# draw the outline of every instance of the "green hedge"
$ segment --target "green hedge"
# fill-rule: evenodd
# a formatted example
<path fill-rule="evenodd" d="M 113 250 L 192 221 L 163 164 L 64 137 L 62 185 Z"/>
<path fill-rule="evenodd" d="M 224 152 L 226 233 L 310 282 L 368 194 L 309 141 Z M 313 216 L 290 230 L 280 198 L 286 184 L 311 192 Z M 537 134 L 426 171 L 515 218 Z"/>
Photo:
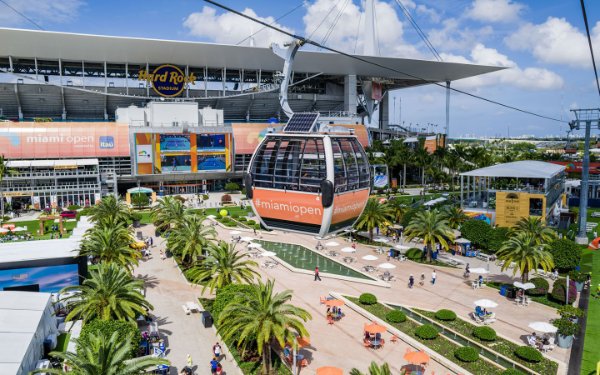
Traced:
<path fill-rule="evenodd" d="M 457 314 L 452 311 L 447 309 L 440 309 L 442 310 L 438 310 L 435 314 L 435 318 L 439 320 L 446 321 L 452 321 L 456 320 L 457 316 L 455 315 Z"/>
<path fill-rule="evenodd" d="M 502 372 L 502 375 L 526 375 L 526 374 L 518 370 L 511 368 L 509 368 Z"/>
<path fill-rule="evenodd" d="M 472 219 L 467 221 L 462 224 L 460 229 L 462 237 L 472 242 L 476 247 L 484 249 L 489 249 L 489 241 L 492 236 L 493 229 L 490 225 L 485 222 L 481 220 Z"/>
<path fill-rule="evenodd" d="M 426 340 L 431 340 L 436 338 L 439 334 L 438 330 L 432 325 L 430 324 L 425 324 L 415 329 L 415 335 L 420 338 Z"/>
<path fill-rule="evenodd" d="M 415 248 L 409 248 L 411 249 L 407 250 L 405 256 L 409 259 L 413 260 L 417 260 L 422 258 L 423 251 L 421 249 Z"/>
<path fill-rule="evenodd" d="M 558 302 L 565 303 L 566 295 L 566 279 L 560 279 L 556 281 L 555 280 L 551 294 L 552 299 Z M 577 296 L 577 292 L 576 288 L 575 283 L 571 281 L 569 291 L 569 304 L 572 304 L 575 300 Z"/>
<path fill-rule="evenodd" d="M 389 312 L 388 312 L 385 317 L 386 321 L 390 322 L 391 323 L 400 323 L 405 322 L 407 318 L 405 313 L 399 310 L 394 310 Z"/>
<path fill-rule="evenodd" d="M 528 295 L 535 296 L 544 296 L 548 293 L 549 289 L 549 284 L 547 280 L 543 278 L 539 277 L 536 277 L 529 280 L 529 282 L 533 283 L 536 287 L 531 289 L 526 290 L 526 294 Z"/>
<path fill-rule="evenodd" d="M 373 305 L 377 303 L 377 299 L 376 296 L 370 293 L 362 293 L 359 298 L 359 302 L 364 305 Z"/>
<path fill-rule="evenodd" d="M 478 360 L 479 358 L 479 354 L 478 352 L 475 348 L 471 347 L 460 347 L 454 351 L 454 354 L 456 358 L 463 362 L 474 362 Z"/>
<path fill-rule="evenodd" d="M 528 362 L 536 363 L 541 361 L 543 358 L 542 354 L 536 349 L 532 347 L 526 346 L 521 346 L 515 350 L 515 355 L 520 358 Z"/>
<path fill-rule="evenodd" d="M 212 306 L 212 313 L 214 321 L 218 320 L 220 314 L 228 304 L 232 302 L 236 298 L 237 294 L 252 290 L 252 286 L 244 284 L 231 284 L 229 285 L 217 290 L 217 293 L 214 302 Z"/>
<path fill-rule="evenodd" d="M 100 334 L 105 337 L 109 338 L 116 331 L 118 336 L 118 341 L 123 341 L 129 338 L 131 343 L 131 351 L 128 355 L 127 359 L 137 357 L 139 346 L 141 339 L 141 334 L 135 323 L 131 322 L 111 320 L 106 321 L 102 320 L 94 320 L 85 324 L 82 329 L 77 344 L 78 348 L 90 346 L 89 337 L 92 332 L 97 335 Z"/>
<path fill-rule="evenodd" d="M 490 327 L 484 326 L 480 326 L 473 329 L 472 335 L 477 338 L 483 341 L 495 341 L 497 336 L 497 334 L 495 330 Z"/>
<path fill-rule="evenodd" d="M 562 272 L 565 272 L 576 268 L 581 261 L 582 251 L 581 247 L 569 239 L 563 238 L 564 239 L 559 239 L 551 243 L 549 250 L 553 257 L 555 266 L 558 269 Z"/>

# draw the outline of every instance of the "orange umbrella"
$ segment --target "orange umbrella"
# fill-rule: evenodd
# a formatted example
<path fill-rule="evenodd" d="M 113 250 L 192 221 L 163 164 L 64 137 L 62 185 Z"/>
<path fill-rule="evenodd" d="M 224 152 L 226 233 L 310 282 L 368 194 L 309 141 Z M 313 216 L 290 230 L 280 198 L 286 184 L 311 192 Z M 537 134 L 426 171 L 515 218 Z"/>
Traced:
<path fill-rule="evenodd" d="M 326 300 L 324 304 L 330 307 L 339 307 L 344 305 L 345 304 L 344 301 L 336 299 L 332 299 L 330 300 Z"/>
<path fill-rule="evenodd" d="M 307 337 L 298 337 L 297 339 L 298 347 L 302 348 L 303 347 L 310 346 L 310 339 Z"/>
<path fill-rule="evenodd" d="M 324 366 L 326 367 L 321 367 L 316 369 L 316 375 L 343 375 L 343 370 L 339 368 L 328 366 Z"/>
<path fill-rule="evenodd" d="M 387 329 L 383 326 L 379 325 L 376 323 L 372 323 L 368 324 L 365 324 L 364 329 L 366 332 L 374 334 L 377 333 L 382 333 L 387 331 Z"/>
<path fill-rule="evenodd" d="M 406 353 L 403 358 L 408 362 L 412 364 L 418 365 L 424 363 L 428 363 L 430 359 L 430 358 L 425 352 L 421 351 L 413 351 Z"/>

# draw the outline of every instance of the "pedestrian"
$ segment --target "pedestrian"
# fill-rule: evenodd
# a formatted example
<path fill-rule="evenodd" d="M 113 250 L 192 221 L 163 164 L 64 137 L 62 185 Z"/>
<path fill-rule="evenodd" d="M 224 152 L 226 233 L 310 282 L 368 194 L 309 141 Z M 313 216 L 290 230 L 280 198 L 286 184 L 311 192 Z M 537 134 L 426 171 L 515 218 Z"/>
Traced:
<path fill-rule="evenodd" d="M 425 276 L 425 275 L 423 272 L 420 277 L 420 281 L 419 284 L 420 286 L 424 286 Z"/>
<path fill-rule="evenodd" d="M 186 362 L 188 367 L 191 368 L 193 367 L 193 361 L 191 356 L 188 352 Z"/>
<path fill-rule="evenodd" d="M 353 249 L 356 250 L 356 242 L 353 241 L 351 246 L 352 246 Z"/>
<path fill-rule="evenodd" d="M 409 281 L 408 286 L 409 288 L 413 288 L 414 284 L 414 278 L 412 274 L 409 277 Z"/>
<path fill-rule="evenodd" d="M 314 281 L 321 281 L 321 279 L 319 273 L 319 267 L 317 267 L 319 266 L 315 267 L 314 276 Z"/>
<path fill-rule="evenodd" d="M 153 237 L 151 237 L 149 238 L 150 242 L 150 246 L 153 246 Z"/>
<path fill-rule="evenodd" d="M 219 359 L 221 355 L 221 347 L 219 343 L 218 342 L 213 346 L 213 350 L 214 356 L 218 359 Z"/>
<path fill-rule="evenodd" d="M 166 259 L 165 254 L 161 248 L 160 252 L 160 256 L 161 260 L 165 260 Z"/>
<path fill-rule="evenodd" d="M 430 284 L 435 285 L 437 275 L 436 274 L 435 268 L 432 272 L 431 279 L 432 277 L 431 282 L 432 283 Z"/>
<path fill-rule="evenodd" d="M 257 235 L 257 231 L 256 228 L 253 228 L 254 235 L 256 236 Z"/>
<path fill-rule="evenodd" d="M 213 358 L 210 362 L 211 370 L 211 374 L 216 374 L 218 369 L 219 363 L 216 358 Z"/>

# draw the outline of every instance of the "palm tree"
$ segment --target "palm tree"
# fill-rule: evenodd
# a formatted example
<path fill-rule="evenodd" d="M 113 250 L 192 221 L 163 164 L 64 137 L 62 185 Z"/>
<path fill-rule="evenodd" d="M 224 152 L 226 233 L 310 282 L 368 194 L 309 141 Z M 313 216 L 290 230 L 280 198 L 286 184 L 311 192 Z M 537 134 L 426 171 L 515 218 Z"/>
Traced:
<path fill-rule="evenodd" d="M 121 342 L 118 338 L 118 333 L 114 332 L 109 338 L 107 335 L 91 333 L 89 337 L 89 345 L 80 346 L 77 353 L 71 352 L 51 352 L 50 356 L 57 358 L 66 362 L 70 369 L 68 372 L 61 369 L 39 369 L 32 372 L 37 373 L 89 375 L 137 375 L 150 368 L 159 365 L 169 365 L 169 360 L 148 356 L 128 359 L 129 354 L 133 348 L 130 337 Z"/>
<path fill-rule="evenodd" d="M 235 250 L 235 246 L 224 241 L 220 241 L 219 245 L 210 248 L 208 252 L 208 256 L 201 264 L 196 266 L 190 271 L 189 276 L 193 282 L 199 283 L 200 281 L 209 280 L 204 284 L 203 291 L 208 287 L 212 294 L 215 288 L 219 289 L 231 284 L 244 282 L 251 283 L 258 274 L 254 269 L 258 264 L 253 261 L 245 259 L 247 255 Z"/>
<path fill-rule="evenodd" d="M 214 241 L 216 241 L 216 232 L 214 228 L 203 224 L 204 217 L 193 214 L 186 214 L 180 221 L 179 225 L 172 229 L 168 239 L 168 246 L 174 253 L 178 254 L 186 265 L 193 263 L 214 245 Z"/>
<path fill-rule="evenodd" d="M 428 152 L 423 146 L 419 146 L 414 152 L 414 156 L 415 164 L 420 168 L 422 173 L 421 176 L 421 184 L 425 187 L 425 172 L 426 168 L 430 165 L 431 161 L 431 157 Z"/>
<path fill-rule="evenodd" d="M 86 232 L 81 248 L 80 255 L 85 256 L 90 256 L 94 259 L 94 263 L 100 262 L 105 263 L 113 263 L 126 268 L 131 271 L 134 265 L 137 265 L 141 255 L 139 251 L 130 247 L 133 240 L 130 229 L 120 225 L 107 225 L 106 222 L 102 222 Z"/>
<path fill-rule="evenodd" d="M 249 344 L 256 343 L 258 347 L 258 353 L 262 356 L 263 374 L 271 374 L 271 344 L 276 340 L 282 348 L 287 342 L 294 342 L 297 336 L 308 337 L 308 332 L 303 323 L 313 318 L 308 311 L 288 303 L 292 297 L 292 292 L 288 290 L 278 293 L 273 292 L 274 282 L 270 280 L 265 283 L 259 280 L 251 290 L 239 294 L 235 300 L 229 303 L 221 313 L 218 322 L 223 339 L 228 340 L 234 336 L 239 337 L 237 345 L 244 348 Z"/>
<path fill-rule="evenodd" d="M 469 218 L 459 206 L 450 205 L 445 207 L 441 212 L 443 216 L 448 222 L 449 226 L 453 229 L 459 229 L 460 225 L 469 219 Z"/>
<path fill-rule="evenodd" d="M 371 375 L 391 375 L 391 371 L 388 364 L 386 363 L 380 366 L 378 365 L 373 361 L 368 369 L 368 374 Z M 350 375 L 365 375 L 365 374 L 355 368 L 354 368 L 350 371 Z"/>
<path fill-rule="evenodd" d="M 113 195 L 109 195 L 101 199 L 101 202 L 91 208 L 91 221 L 98 223 L 107 220 L 112 220 L 113 223 L 121 222 L 122 223 L 127 223 L 131 218 L 131 211 L 125 202 Z"/>
<path fill-rule="evenodd" d="M 392 219 L 393 212 L 387 204 L 380 204 L 376 198 L 370 198 L 367 203 L 364 210 L 354 226 L 359 230 L 368 230 L 371 242 L 373 239 L 373 230 L 377 227 L 389 224 Z"/>
<path fill-rule="evenodd" d="M 512 229 L 512 234 L 525 233 L 530 234 L 534 240 L 537 244 L 548 243 L 552 242 L 556 237 L 556 232 L 545 226 L 540 217 L 527 217 L 519 220 Z"/>
<path fill-rule="evenodd" d="M 157 205 L 152 210 L 152 218 L 156 227 L 161 230 L 166 230 L 171 228 L 172 224 L 176 224 L 183 218 L 185 209 L 181 201 L 172 196 L 167 196 L 159 200 Z"/>
<path fill-rule="evenodd" d="M 392 214 L 392 217 L 395 222 L 401 222 L 404 215 L 408 210 L 409 209 L 407 205 L 403 204 L 399 199 L 392 199 L 388 201 L 388 205 Z"/>
<path fill-rule="evenodd" d="M 0 223 L 2 223 L 4 219 L 5 210 L 4 201 L 4 194 L 3 190 L 2 183 L 5 177 L 15 174 L 14 170 L 8 167 L 8 161 L 3 154 L 0 157 Z"/>
<path fill-rule="evenodd" d="M 431 263 L 432 254 L 432 250 L 437 243 L 440 243 L 443 248 L 447 250 L 448 248 L 448 241 L 454 241 L 454 235 L 448 221 L 444 216 L 444 215 L 435 210 L 419 212 L 414 216 L 406 228 L 405 232 L 407 240 L 410 241 L 417 237 L 422 239 L 427 249 L 427 260 Z"/>
<path fill-rule="evenodd" d="M 134 321 L 138 315 L 146 315 L 153 307 L 144 297 L 141 292 L 143 288 L 143 281 L 132 278 L 128 271 L 115 264 L 100 264 L 97 269 L 90 272 L 90 278 L 86 279 L 82 285 L 63 288 L 60 292 L 76 292 L 63 300 L 72 309 L 65 319 L 68 321 L 74 319 L 81 319 L 85 322 L 95 319 L 110 320 L 127 320 Z"/>
<path fill-rule="evenodd" d="M 516 264 L 513 270 L 513 276 L 516 274 L 517 270 L 521 272 L 521 278 L 523 282 L 527 282 L 529 272 L 540 267 L 545 271 L 550 271 L 554 266 L 554 262 L 552 254 L 547 250 L 549 245 L 541 243 L 537 243 L 534 235 L 530 233 L 520 233 L 510 238 L 498 251 L 496 255 L 499 260 L 503 261 L 502 270 L 503 271 L 509 268 L 513 262 Z"/>

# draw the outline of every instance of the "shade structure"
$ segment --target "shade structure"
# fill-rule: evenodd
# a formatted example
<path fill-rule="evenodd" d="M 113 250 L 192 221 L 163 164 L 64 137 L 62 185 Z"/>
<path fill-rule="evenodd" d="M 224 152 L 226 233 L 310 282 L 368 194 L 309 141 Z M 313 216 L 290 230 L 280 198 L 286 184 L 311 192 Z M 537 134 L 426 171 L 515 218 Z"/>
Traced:
<path fill-rule="evenodd" d="M 324 366 L 324 367 L 317 368 L 316 373 L 316 375 L 343 375 L 343 370 L 339 368 L 335 367 L 328 366 Z"/>
<path fill-rule="evenodd" d="M 396 244 L 398 245 L 394 245 L 395 248 L 401 250 L 407 250 L 411 248 L 411 247 L 404 245 Z"/>
<path fill-rule="evenodd" d="M 9 229 L 5 228 L 0 228 L 0 233 L 5 233 L 9 232 Z"/>
<path fill-rule="evenodd" d="M 242 233 L 239 231 L 233 230 L 235 231 L 230 231 L 229 234 L 232 235 L 238 235 Z"/>
<path fill-rule="evenodd" d="M 333 299 L 329 300 L 326 300 L 325 303 L 326 306 L 335 307 L 339 307 L 344 305 L 345 304 L 344 301 L 337 299 Z"/>
<path fill-rule="evenodd" d="M 494 308 L 498 306 L 498 303 L 495 302 L 491 300 L 485 299 L 482 299 L 474 301 L 474 305 L 477 306 L 479 306 L 483 308 Z"/>
<path fill-rule="evenodd" d="M 523 289 L 524 285 L 524 284 L 518 281 L 515 281 L 513 284 L 514 287 L 521 289 Z"/>
<path fill-rule="evenodd" d="M 266 257 L 271 257 L 277 255 L 275 252 L 268 251 L 261 253 L 261 256 Z"/>
<path fill-rule="evenodd" d="M 396 268 L 396 266 L 390 263 L 386 263 L 388 262 L 384 263 L 383 263 L 378 266 L 378 268 L 387 269 L 392 269 Z"/>
<path fill-rule="evenodd" d="M 20 232 L 27 231 L 27 228 L 25 227 L 16 227 L 11 230 L 13 232 Z"/>
<path fill-rule="evenodd" d="M 241 237 L 241 241 L 248 242 L 250 242 L 255 239 L 251 237 L 247 237 L 247 236 L 245 237 Z"/>
<path fill-rule="evenodd" d="M 535 331 L 543 333 L 556 333 L 557 331 L 557 327 L 549 323 L 545 322 L 532 322 L 527 326 Z"/>
<path fill-rule="evenodd" d="M 339 246 L 339 243 L 334 241 L 330 241 L 330 242 L 325 243 L 325 246 L 330 247 L 334 247 Z"/>
<path fill-rule="evenodd" d="M 423 351 L 410 351 L 405 354 L 403 358 L 408 362 L 411 364 L 417 365 L 421 364 L 428 363 L 430 359 L 429 355 Z"/>
<path fill-rule="evenodd" d="M 355 253 L 356 251 L 357 250 L 351 247 L 345 247 L 341 249 L 342 252 L 347 253 Z"/>
<path fill-rule="evenodd" d="M 207 218 L 211 219 L 215 219 L 217 217 L 214 215 L 208 215 Z"/>
<path fill-rule="evenodd" d="M 374 323 L 365 324 L 364 328 L 364 332 L 365 331 L 372 334 L 378 333 L 382 333 L 387 331 L 386 327 L 383 326 L 373 322 Z"/>
<path fill-rule="evenodd" d="M 365 260 L 371 261 L 376 260 L 379 258 L 373 255 L 365 255 L 367 256 L 363 256 L 362 259 Z"/>
<path fill-rule="evenodd" d="M 250 243 L 248 246 L 248 248 L 260 248 L 263 246 L 257 243 Z"/>
<path fill-rule="evenodd" d="M 490 272 L 487 269 L 483 268 L 474 268 L 470 269 L 470 272 L 474 274 L 487 274 Z"/>
<path fill-rule="evenodd" d="M 389 242 L 389 239 L 380 237 L 381 238 L 375 238 L 374 241 L 376 242 L 385 243 Z"/>
<path fill-rule="evenodd" d="M 535 284 L 534 284 L 530 282 L 523 284 L 523 287 L 522 288 L 526 290 L 530 289 L 534 289 L 536 287 Z"/>

